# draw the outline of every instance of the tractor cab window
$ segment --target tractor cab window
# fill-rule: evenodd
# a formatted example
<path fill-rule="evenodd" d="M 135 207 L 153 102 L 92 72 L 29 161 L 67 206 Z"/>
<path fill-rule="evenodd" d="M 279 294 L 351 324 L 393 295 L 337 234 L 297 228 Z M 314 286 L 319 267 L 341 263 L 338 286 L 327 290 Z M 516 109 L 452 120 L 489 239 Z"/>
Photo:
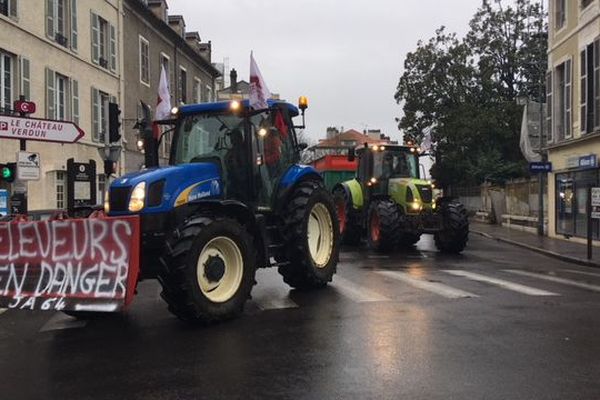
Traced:
<path fill-rule="evenodd" d="M 257 169 L 259 192 L 259 202 L 267 204 L 279 180 L 287 170 L 288 167 L 296 162 L 297 157 L 294 140 L 293 127 L 286 111 L 282 109 L 274 109 L 252 116 L 250 120 L 251 130 L 257 158 Z"/>
<path fill-rule="evenodd" d="M 374 176 L 386 179 L 395 178 L 419 178 L 418 165 L 418 160 L 414 154 L 406 152 L 396 152 L 388 151 L 375 154 L 374 170 Z"/>
<path fill-rule="evenodd" d="M 175 164 L 207 162 L 216 164 L 222 175 L 222 179 L 226 186 L 226 197 L 244 199 L 248 193 L 248 178 L 247 174 L 248 154 L 245 146 L 244 131 L 244 119 L 233 115 L 194 115 L 185 118 L 179 125 L 175 150 L 173 158 Z"/>

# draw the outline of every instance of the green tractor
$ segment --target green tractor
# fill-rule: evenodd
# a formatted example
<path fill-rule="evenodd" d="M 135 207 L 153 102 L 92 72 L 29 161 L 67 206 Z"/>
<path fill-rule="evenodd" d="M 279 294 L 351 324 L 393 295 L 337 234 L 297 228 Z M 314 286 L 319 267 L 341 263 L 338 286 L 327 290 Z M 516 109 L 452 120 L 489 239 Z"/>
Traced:
<path fill-rule="evenodd" d="M 463 251 L 468 241 L 469 226 L 466 210 L 462 204 L 449 197 L 434 198 L 434 187 L 431 182 L 420 178 L 418 149 L 409 146 L 395 145 L 376 145 L 370 146 L 366 145 L 356 151 L 350 149 L 348 157 L 352 162 L 357 155 L 359 159 L 357 175 L 354 179 L 337 184 L 333 189 L 335 203 L 338 215 L 342 242 L 349 245 L 358 245 L 365 235 L 369 246 L 376 251 L 390 251 L 399 246 L 408 247 L 416 244 L 424 233 L 433 234 L 437 248 L 444 253 L 459 253 Z"/>

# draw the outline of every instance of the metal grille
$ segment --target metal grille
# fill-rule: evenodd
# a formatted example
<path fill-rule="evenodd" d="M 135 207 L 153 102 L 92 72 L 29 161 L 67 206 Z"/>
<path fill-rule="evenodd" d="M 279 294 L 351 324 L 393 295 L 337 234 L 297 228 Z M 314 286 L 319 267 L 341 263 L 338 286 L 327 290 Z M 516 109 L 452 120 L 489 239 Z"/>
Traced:
<path fill-rule="evenodd" d="M 128 207 L 129 195 L 130 195 L 131 187 L 119 187 L 110 189 L 110 194 L 109 198 L 110 202 L 110 207 L 111 211 L 117 211 L 115 212 L 123 211 L 127 211 Z"/>
<path fill-rule="evenodd" d="M 422 202 L 429 203 L 432 201 L 433 195 L 432 191 L 431 186 L 425 185 L 417 185 Z"/>

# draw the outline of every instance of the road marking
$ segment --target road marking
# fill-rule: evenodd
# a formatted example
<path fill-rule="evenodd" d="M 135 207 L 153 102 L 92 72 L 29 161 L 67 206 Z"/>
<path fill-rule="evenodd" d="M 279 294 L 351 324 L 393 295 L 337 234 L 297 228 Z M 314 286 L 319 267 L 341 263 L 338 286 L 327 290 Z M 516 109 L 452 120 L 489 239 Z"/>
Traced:
<path fill-rule="evenodd" d="M 391 299 L 376 292 L 365 288 L 339 276 L 335 276 L 331 286 L 337 290 L 338 292 L 356 302 L 377 302 L 390 301 Z"/>
<path fill-rule="evenodd" d="M 7 311 L 8 310 L 4 308 L 0 308 L 0 315 Z"/>
<path fill-rule="evenodd" d="M 81 328 L 86 327 L 87 321 L 82 320 L 78 320 L 65 314 L 58 312 L 51 318 L 47 322 L 40 330 L 40 332 L 46 332 L 58 330 L 72 329 L 77 328 Z"/>
<path fill-rule="evenodd" d="M 75 311 L 79 311 L 100 312 L 113 312 L 117 310 L 118 306 L 118 304 L 114 303 L 109 303 L 107 304 L 76 304 L 75 307 Z"/>
<path fill-rule="evenodd" d="M 559 296 L 559 294 L 523 285 L 500 279 L 485 276 L 480 274 L 459 270 L 444 270 L 444 272 L 452 275 L 466 278 L 475 281 L 487 283 L 498 286 L 505 289 L 510 290 L 524 294 L 534 296 Z"/>
<path fill-rule="evenodd" d="M 460 298 L 472 298 L 479 297 L 478 295 L 448 286 L 440 283 L 427 281 L 422 279 L 416 278 L 407 273 L 392 271 L 375 271 L 377 274 L 401 281 L 417 288 L 425 290 L 444 297 L 453 299 Z"/>
<path fill-rule="evenodd" d="M 563 269 L 562 271 L 583 275 L 596 277 L 600 277 L 600 273 L 596 273 L 586 272 L 574 270 L 567 269 Z"/>
<path fill-rule="evenodd" d="M 525 271 L 517 270 L 503 270 L 506 272 L 529 277 L 541 279 L 557 283 L 568 285 L 585 289 L 593 291 L 600 292 L 600 286 L 585 283 L 557 277 L 547 275 L 539 273 L 534 273 Z"/>
<path fill-rule="evenodd" d="M 289 297 L 289 290 L 284 293 L 280 290 L 272 289 L 274 290 L 261 291 L 259 296 L 253 296 L 252 300 L 256 303 L 259 308 L 264 311 L 266 310 L 283 309 L 296 308 L 300 307 Z"/>

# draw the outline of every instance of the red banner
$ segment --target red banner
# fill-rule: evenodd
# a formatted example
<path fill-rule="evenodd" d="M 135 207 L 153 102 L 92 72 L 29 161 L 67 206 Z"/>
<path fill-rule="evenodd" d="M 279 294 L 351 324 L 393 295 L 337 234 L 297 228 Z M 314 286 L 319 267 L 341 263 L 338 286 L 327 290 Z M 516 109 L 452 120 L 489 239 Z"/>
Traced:
<path fill-rule="evenodd" d="M 25 310 L 118 311 L 130 303 L 134 294 L 139 272 L 139 258 L 140 234 L 139 217 L 120 217 L 116 218 L 97 218 L 45 221 L 0 223 L 0 307 Z"/>

